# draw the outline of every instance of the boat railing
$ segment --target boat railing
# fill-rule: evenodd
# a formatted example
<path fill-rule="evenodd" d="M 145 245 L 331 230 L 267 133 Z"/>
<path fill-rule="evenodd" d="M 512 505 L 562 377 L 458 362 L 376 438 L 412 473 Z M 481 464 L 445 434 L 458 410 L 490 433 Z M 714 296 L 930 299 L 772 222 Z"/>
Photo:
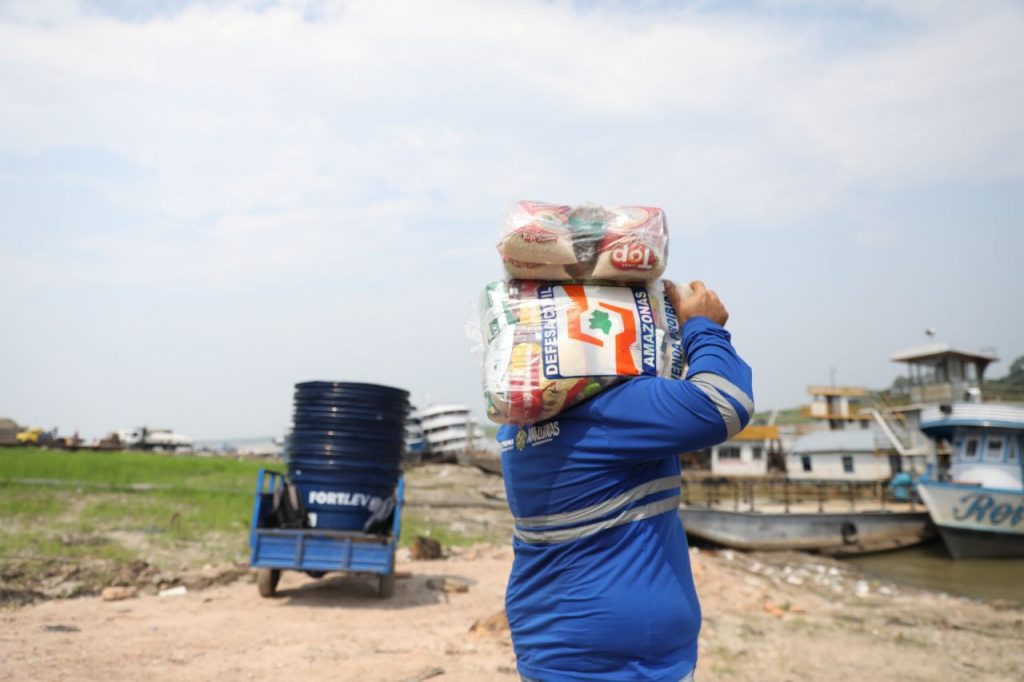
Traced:
<path fill-rule="evenodd" d="M 895 497 L 885 481 L 844 481 L 772 479 L 684 478 L 682 482 L 682 500 L 685 505 L 748 512 L 781 510 L 787 514 L 796 509 L 821 513 L 837 511 L 839 506 L 853 511 L 884 510 L 898 506 L 914 512 L 919 504 L 912 490 L 903 503 Z"/>

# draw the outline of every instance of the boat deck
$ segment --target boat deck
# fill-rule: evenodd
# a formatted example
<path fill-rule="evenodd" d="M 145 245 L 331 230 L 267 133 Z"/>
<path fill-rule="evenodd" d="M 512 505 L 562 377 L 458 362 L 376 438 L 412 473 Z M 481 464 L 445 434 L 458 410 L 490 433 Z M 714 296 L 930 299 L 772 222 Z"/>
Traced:
<path fill-rule="evenodd" d="M 683 508 L 710 509 L 718 511 L 751 512 L 766 514 L 807 514 L 822 513 L 831 514 L 880 512 L 899 513 L 918 513 L 927 511 L 922 503 L 870 500 L 856 500 L 852 506 L 849 500 L 838 499 L 799 501 L 794 500 L 788 504 L 767 499 L 741 502 L 730 500 L 707 501 L 697 504 L 684 504 Z"/>

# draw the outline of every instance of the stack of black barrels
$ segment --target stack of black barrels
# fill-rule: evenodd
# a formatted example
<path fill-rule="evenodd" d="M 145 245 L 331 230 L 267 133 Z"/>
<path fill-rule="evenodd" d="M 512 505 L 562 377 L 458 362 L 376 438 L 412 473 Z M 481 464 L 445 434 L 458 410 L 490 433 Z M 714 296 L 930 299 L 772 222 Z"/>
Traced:
<path fill-rule="evenodd" d="M 299 495 L 306 512 L 306 525 L 315 528 L 363 531 L 391 504 L 400 473 L 404 444 L 405 423 L 410 410 L 407 391 L 373 384 L 344 382 L 313 381 L 295 384 L 293 428 L 288 447 L 288 474 Z"/>

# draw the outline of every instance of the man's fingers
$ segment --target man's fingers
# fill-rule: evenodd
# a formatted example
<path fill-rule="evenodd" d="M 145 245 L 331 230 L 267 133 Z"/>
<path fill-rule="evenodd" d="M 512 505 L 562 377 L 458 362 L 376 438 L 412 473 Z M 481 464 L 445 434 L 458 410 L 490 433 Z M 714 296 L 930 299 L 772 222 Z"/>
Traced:
<path fill-rule="evenodd" d="M 695 280 L 690 283 L 691 290 L 695 293 L 699 293 L 706 290 L 706 287 L 702 281 L 699 280 Z"/>

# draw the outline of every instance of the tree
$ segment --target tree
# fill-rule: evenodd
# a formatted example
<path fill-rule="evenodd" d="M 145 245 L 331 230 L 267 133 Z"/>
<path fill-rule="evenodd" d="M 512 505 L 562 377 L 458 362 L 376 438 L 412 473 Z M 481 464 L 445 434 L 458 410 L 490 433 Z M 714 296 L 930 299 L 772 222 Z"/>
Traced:
<path fill-rule="evenodd" d="M 999 383 L 1009 384 L 1016 386 L 1024 386 L 1024 354 L 1015 359 L 1011 364 L 1007 375 L 998 380 Z"/>
<path fill-rule="evenodd" d="M 910 380 L 905 376 L 896 376 L 891 388 L 897 392 L 903 391 L 907 389 L 910 385 Z"/>

